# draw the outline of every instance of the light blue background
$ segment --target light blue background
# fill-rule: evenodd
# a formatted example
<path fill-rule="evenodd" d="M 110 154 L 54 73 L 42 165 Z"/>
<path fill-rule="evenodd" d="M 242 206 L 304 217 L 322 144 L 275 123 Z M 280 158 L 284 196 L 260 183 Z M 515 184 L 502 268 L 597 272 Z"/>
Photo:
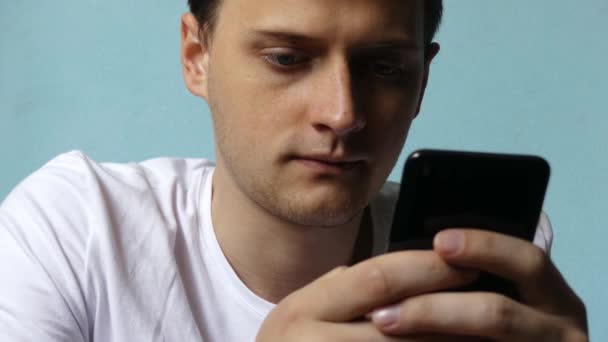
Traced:
<path fill-rule="evenodd" d="M 418 147 L 430 147 L 542 154 L 551 162 L 553 173 L 545 208 L 552 218 L 556 234 L 554 259 L 572 285 L 587 303 L 593 340 L 608 341 L 608 330 L 604 312 L 608 304 L 608 268 L 604 260 L 608 237 L 606 222 L 608 183 L 608 42 L 608 0 L 518 0 L 502 1 L 446 0 L 446 18 L 439 38 L 444 49 L 434 65 L 423 113 L 414 126 L 404 154 Z M 0 7 L 0 198 L 4 197 L 19 181 L 55 155 L 73 149 L 81 149 L 99 161 L 129 161 L 164 155 L 213 158 L 212 129 L 206 106 L 188 93 L 182 83 L 179 60 L 179 19 L 187 0 L 80 0 L 44 1 L 2 1 Z M 400 170 L 395 170 L 391 178 L 396 179 Z"/>

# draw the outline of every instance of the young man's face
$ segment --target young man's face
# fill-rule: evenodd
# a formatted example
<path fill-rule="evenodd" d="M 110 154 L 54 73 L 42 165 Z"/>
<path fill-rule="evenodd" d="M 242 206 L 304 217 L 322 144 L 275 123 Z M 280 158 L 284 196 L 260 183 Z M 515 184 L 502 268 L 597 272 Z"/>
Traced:
<path fill-rule="evenodd" d="M 201 83 L 187 82 L 190 89 L 207 100 L 212 113 L 216 137 L 218 172 L 225 172 L 239 189 L 259 206 L 274 215 L 294 223 L 305 225 L 330 226 L 344 224 L 357 216 L 379 190 L 393 167 L 405 141 L 411 122 L 417 113 L 422 96 L 428 64 L 424 54 L 422 1 L 397 0 L 222 0 L 215 27 L 204 61 L 205 77 Z"/>

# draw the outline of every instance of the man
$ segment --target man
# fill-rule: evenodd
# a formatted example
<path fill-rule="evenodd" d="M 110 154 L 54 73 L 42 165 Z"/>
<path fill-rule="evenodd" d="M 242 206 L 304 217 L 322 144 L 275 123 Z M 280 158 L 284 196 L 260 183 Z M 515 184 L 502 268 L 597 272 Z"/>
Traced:
<path fill-rule="evenodd" d="M 98 164 L 78 151 L 59 156 L 22 183 L 0 207 L 0 294 L 0 339 L 10 341 L 318 341 L 470 341 L 482 339 L 500 341 L 587 341 L 585 308 L 541 249 L 533 244 L 493 233 L 451 228 L 436 236 L 433 251 L 408 251 L 379 255 L 386 250 L 387 229 L 396 192 L 394 186 L 383 184 L 399 155 L 411 123 L 419 111 L 431 64 L 440 47 L 431 41 L 439 19 L 441 1 L 365 0 L 248 0 L 190 1 L 192 12 L 182 17 L 182 59 L 185 82 L 191 92 L 207 101 L 212 112 L 218 165 L 200 160 L 157 159 L 136 164 Z M 522 303 L 491 293 L 461 293 L 448 290 L 473 281 L 480 269 L 515 281 L 522 295 Z M 551 233 L 547 221 L 542 218 L 538 234 Z M 549 239 L 539 240 L 540 247 L 549 248 Z"/>

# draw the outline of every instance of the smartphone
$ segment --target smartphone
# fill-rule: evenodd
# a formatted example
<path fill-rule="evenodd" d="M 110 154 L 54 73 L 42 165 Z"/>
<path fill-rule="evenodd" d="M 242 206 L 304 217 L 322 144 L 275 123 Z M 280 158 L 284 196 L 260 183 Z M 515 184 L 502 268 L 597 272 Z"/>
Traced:
<path fill-rule="evenodd" d="M 550 174 L 550 167 L 546 160 L 538 156 L 435 150 L 426 150 L 414 151 L 406 161 L 403 171 L 401 187 L 394 214 L 390 236 L 390 250 L 419 249 L 432 249 L 432 241 L 435 234 L 443 229 L 450 228 L 467 228 L 488 230 L 517 237 L 529 241 L 533 240 L 540 217 Z M 514 285 L 494 275 L 483 273 L 476 283 L 460 290 L 491 291 L 501 293 L 515 299 L 519 298 Z"/>

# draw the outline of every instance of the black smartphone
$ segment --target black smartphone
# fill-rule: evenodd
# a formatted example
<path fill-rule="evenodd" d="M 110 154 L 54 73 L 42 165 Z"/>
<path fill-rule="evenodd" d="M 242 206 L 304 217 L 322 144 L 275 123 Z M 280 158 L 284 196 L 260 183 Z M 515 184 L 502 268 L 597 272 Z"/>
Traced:
<path fill-rule="evenodd" d="M 442 229 L 451 228 L 468 228 L 488 230 L 532 241 L 534 237 L 541 213 L 550 174 L 550 167 L 546 160 L 538 156 L 435 150 L 421 150 L 413 152 L 408 158 L 403 169 L 400 192 L 394 214 L 390 236 L 390 250 L 419 249 L 432 249 L 433 236 Z M 483 273 L 475 284 L 460 290 L 493 291 L 501 293 L 515 299 L 519 297 L 514 286 L 510 283 L 493 275 Z"/>

